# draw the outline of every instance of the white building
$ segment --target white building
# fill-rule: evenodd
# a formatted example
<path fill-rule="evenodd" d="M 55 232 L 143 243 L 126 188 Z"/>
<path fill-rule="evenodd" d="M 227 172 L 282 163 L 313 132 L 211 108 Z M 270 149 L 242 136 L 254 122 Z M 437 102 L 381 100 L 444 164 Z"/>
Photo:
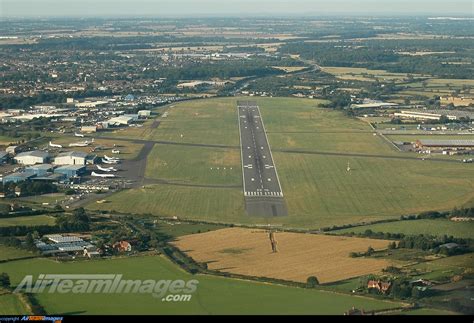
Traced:
<path fill-rule="evenodd" d="M 108 122 L 109 125 L 126 125 L 130 124 L 133 120 L 133 118 L 128 116 L 119 116 L 117 117 L 111 118 Z"/>
<path fill-rule="evenodd" d="M 83 152 L 79 152 L 71 151 L 72 152 L 67 152 L 61 153 L 55 158 L 54 163 L 54 164 L 59 165 L 84 165 L 86 164 L 87 154 Z"/>
<path fill-rule="evenodd" d="M 42 164 L 46 162 L 49 158 L 50 157 L 48 153 L 49 152 L 34 150 L 36 151 L 31 151 L 20 153 L 14 157 L 14 159 L 17 163 L 25 165 L 29 165 Z"/>
<path fill-rule="evenodd" d="M 149 110 L 142 110 L 138 111 L 138 116 L 141 117 L 150 117 L 151 115 L 151 111 Z"/>
<path fill-rule="evenodd" d="M 93 126 L 82 126 L 81 128 L 81 132 L 88 133 L 95 133 L 97 130 L 97 126 L 95 125 Z"/>

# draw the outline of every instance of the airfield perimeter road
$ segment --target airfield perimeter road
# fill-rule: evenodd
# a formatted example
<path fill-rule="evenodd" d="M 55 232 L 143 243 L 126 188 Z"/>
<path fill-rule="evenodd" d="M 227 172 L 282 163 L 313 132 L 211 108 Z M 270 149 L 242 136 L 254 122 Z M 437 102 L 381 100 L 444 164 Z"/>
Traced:
<path fill-rule="evenodd" d="M 238 101 L 238 116 L 241 150 L 241 156 L 243 180 L 243 189 L 247 214 L 257 216 L 278 216 L 287 215 L 287 210 L 275 165 L 265 131 L 259 108 L 254 101 Z"/>

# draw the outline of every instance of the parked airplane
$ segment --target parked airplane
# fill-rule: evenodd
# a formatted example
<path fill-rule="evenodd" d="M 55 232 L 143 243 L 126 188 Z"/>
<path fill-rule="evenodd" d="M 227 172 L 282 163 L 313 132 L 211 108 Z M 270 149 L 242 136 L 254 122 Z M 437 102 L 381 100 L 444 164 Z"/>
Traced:
<path fill-rule="evenodd" d="M 85 147 L 89 146 L 89 144 L 86 140 L 86 142 L 82 142 L 74 143 L 69 144 L 69 147 Z"/>
<path fill-rule="evenodd" d="M 106 164 L 118 164 L 119 162 L 120 161 L 114 160 L 109 160 L 102 158 L 102 162 Z"/>
<path fill-rule="evenodd" d="M 79 133 L 78 133 L 73 134 L 77 137 L 84 137 L 84 135 Z"/>
<path fill-rule="evenodd" d="M 118 158 L 112 157 L 108 157 L 108 156 L 104 154 L 104 158 L 109 161 L 117 161 L 117 162 L 121 160 Z"/>
<path fill-rule="evenodd" d="M 120 150 L 114 149 L 112 151 L 113 154 L 120 154 Z"/>
<path fill-rule="evenodd" d="M 114 172 L 119 171 L 113 167 L 109 167 L 105 168 L 106 167 L 102 167 L 99 165 L 97 165 L 98 170 L 99 170 L 107 172 Z"/>
<path fill-rule="evenodd" d="M 91 175 L 95 177 L 111 178 L 116 177 L 114 174 L 105 174 L 95 173 L 93 170 L 91 174 Z"/>
<path fill-rule="evenodd" d="M 58 144 L 53 144 L 50 140 L 49 145 L 50 147 L 59 148 L 63 148 L 63 146 Z"/>

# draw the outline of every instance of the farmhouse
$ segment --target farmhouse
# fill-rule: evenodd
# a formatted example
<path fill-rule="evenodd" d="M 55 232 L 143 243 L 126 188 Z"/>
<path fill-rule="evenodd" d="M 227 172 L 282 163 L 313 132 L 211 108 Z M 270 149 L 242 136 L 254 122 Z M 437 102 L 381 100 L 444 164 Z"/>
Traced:
<path fill-rule="evenodd" d="M 36 150 L 35 151 L 31 151 L 20 153 L 14 157 L 14 159 L 17 163 L 25 165 L 29 165 L 42 164 L 46 162 L 49 158 L 50 157 L 48 153 L 48 152 Z"/>
<path fill-rule="evenodd" d="M 367 286 L 368 289 L 376 289 L 382 292 L 383 293 L 387 293 L 389 290 L 391 286 L 391 283 L 389 282 L 383 282 L 379 280 L 369 280 Z"/>
<path fill-rule="evenodd" d="M 72 152 L 67 152 L 61 153 L 55 158 L 54 163 L 57 165 L 85 165 L 88 154 L 87 154 L 83 152 L 79 152 L 71 151 Z"/>

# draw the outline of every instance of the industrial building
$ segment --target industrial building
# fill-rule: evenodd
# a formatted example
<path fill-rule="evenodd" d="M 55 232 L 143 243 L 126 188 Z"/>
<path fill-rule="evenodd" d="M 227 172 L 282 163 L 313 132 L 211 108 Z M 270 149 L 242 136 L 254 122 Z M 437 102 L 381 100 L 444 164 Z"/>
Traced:
<path fill-rule="evenodd" d="M 86 133 L 93 133 L 97 132 L 97 126 L 93 125 L 94 126 L 82 126 L 81 128 L 81 132 Z"/>
<path fill-rule="evenodd" d="M 139 112 L 138 110 L 138 115 L 139 117 L 143 117 L 147 118 L 151 116 L 151 111 L 149 110 L 140 110 Z"/>
<path fill-rule="evenodd" d="M 417 148 L 427 148 L 448 149 L 474 149 L 474 140 L 436 140 L 422 139 L 416 141 L 415 146 Z"/>
<path fill-rule="evenodd" d="M 25 165 L 30 165 L 41 164 L 46 163 L 49 159 L 50 157 L 48 152 L 44 151 L 34 150 L 36 151 L 31 151 L 20 153 L 14 157 L 14 159 L 17 163 Z"/>
<path fill-rule="evenodd" d="M 120 116 L 112 118 L 108 121 L 109 125 L 114 125 L 118 126 L 123 125 L 127 125 L 133 122 L 133 117 L 123 115 L 121 116 Z"/>
<path fill-rule="evenodd" d="M 71 152 L 66 152 L 58 154 L 54 160 L 54 164 L 59 165 L 85 165 L 87 160 L 88 154 L 83 152 L 69 151 Z"/>
<path fill-rule="evenodd" d="M 394 116 L 404 119 L 425 120 L 433 120 L 438 121 L 443 115 L 447 117 L 448 120 L 458 120 L 461 118 L 467 118 L 474 119 L 474 114 L 466 111 L 446 110 L 426 110 L 422 111 L 408 110 L 403 110 L 400 112 L 394 113 Z"/>
<path fill-rule="evenodd" d="M 36 164 L 38 165 L 33 165 L 25 168 L 25 173 L 37 175 L 35 176 L 44 176 L 48 173 L 52 172 L 53 168 L 54 167 L 50 164 Z"/>
<path fill-rule="evenodd" d="M 76 177 L 83 175 L 86 171 L 86 167 L 83 165 L 67 165 L 56 168 L 54 171 L 55 174 L 62 174 L 69 178 Z"/>
<path fill-rule="evenodd" d="M 2 163 L 6 162 L 9 156 L 7 152 L 5 151 L 0 151 L 0 163 Z"/>
<path fill-rule="evenodd" d="M 23 172 L 16 172 L 14 173 L 13 173 L 2 178 L 3 185 L 4 184 L 11 182 L 16 183 L 31 179 L 37 175 L 29 173 Z"/>

